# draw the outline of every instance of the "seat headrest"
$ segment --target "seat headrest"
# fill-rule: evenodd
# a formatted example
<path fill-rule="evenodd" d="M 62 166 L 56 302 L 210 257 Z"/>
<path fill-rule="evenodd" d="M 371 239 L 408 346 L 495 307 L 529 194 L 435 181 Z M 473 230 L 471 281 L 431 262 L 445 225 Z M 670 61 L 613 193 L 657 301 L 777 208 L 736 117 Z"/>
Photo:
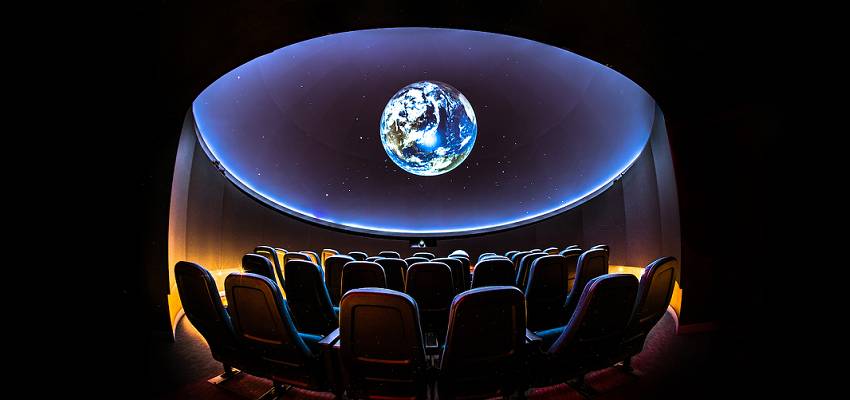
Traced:
<path fill-rule="evenodd" d="M 428 262 L 432 260 L 424 257 L 412 256 L 414 257 L 409 257 L 405 259 L 405 260 L 409 266 L 414 265 L 412 264 L 423 262 Z"/>
<path fill-rule="evenodd" d="M 274 281 L 275 277 L 272 262 L 267 258 L 263 256 L 255 254 L 245 254 L 242 259 L 242 267 L 245 272 L 266 277 Z"/>
<path fill-rule="evenodd" d="M 432 253 L 428 252 L 417 252 L 413 254 L 412 253 L 412 257 L 420 257 L 428 259 L 433 259 L 437 257 Z"/>
<path fill-rule="evenodd" d="M 457 255 L 469 258 L 469 254 L 466 251 L 462 250 L 455 250 L 448 256 L 451 257 Z"/>
<path fill-rule="evenodd" d="M 286 278 L 288 282 L 291 277 L 296 280 L 295 275 L 300 275 L 304 274 L 322 276 L 320 267 L 311 261 L 301 260 L 290 260 L 286 265 Z"/>
<path fill-rule="evenodd" d="M 284 265 L 288 264 L 291 260 L 301 260 L 312 261 L 311 257 L 306 254 L 299 252 L 288 252 L 284 257 Z"/>
<path fill-rule="evenodd" d="M 565 249 L 558 253 L 559 255 L 564 256 L 577 256 L 581 255 L 583 251 L 580 248 L 571 246 L 571 247 Z"/>
<path fill-rule="evenodd" d="M 378 257 L 379 256 L 387 258 L 393 258 L 400 259 L 401 257 L 399 253 L 394 251 L 382 251 L 378 253 Z"/>
<path fill-rule="evenodd" d="M 349 262 L 356 261 L 353 257 L 346 255 L 335 255 L 328 257 L 325 261 L 325 266 L 327 267 L 331 265 L 332 264 L 341 263 L 340 267 L 346 263 Z"/>

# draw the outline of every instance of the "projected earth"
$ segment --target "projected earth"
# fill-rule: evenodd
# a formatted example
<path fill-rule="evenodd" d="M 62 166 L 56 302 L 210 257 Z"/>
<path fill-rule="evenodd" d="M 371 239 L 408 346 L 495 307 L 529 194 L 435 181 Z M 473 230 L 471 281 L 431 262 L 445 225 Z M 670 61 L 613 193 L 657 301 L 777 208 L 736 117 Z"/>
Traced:
<path fill-rule="evenodd" d="M 435 176 L 451 171 L 462 163 L 471 151 L 477 136 L 477 125 L 476 118 L 470 103 L 457 89 L 445 83 L 434 81 L 421 81 L 406 86 L 400 90 L 390 99 L 383 112 L 380 124 L 381 141 L 385 150 L 394 163 L 406 171 L 420 176 Z"/>

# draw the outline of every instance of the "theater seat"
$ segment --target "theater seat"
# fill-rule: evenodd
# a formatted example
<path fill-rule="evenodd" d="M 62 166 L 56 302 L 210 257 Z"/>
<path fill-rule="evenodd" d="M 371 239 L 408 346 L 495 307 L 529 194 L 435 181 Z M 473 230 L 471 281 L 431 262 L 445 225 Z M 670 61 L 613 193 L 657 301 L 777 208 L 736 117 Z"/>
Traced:
<path fill-rule="evenodd" d="M 255 255 L 256 254 L 262 255 L 272 261 L 272 263 L 279 287 L 285 289 L 285 279 L 283 273 L 282 265 L 286 252 L 284 249 L 278 249 L 268 246 L 257 246 L 254 250 Z"/>
<path fill-rule="evenodd" d="M 525 355 L 526 326 L 525 321 L 525 299 L 518 289 L 508 286 L 497 286 L 472 289 L 456 296 L 452 302 L 448 330 L 438 372 L 437 387 L 440 399 L 483 398 L 507 398 L 516 392 L 523 380 L 521 370 Z"/>
<path fill-rule="evenodd" d="M 514 254 L 519 253 L 519 251 L 513 250 L 505 253 L 504 256 L 510 259 Z"/>
<path fill-rule="evenodd" d="M 341 307 L 339 337 L 339 352 L 345 377 L 347 399 L 426 399 L 428 395 L 428 383 L 426 357 L 417 304 L 409 295 L 391 290 L 370 288 L 350 290 L 343 298 Z"/>
<path fill-rule="evenodd" d="M 638 281 L 632 274 L 607 274 L 590 280 L 583 290 L 575 312 L 566 325 L 558 330 L 537 332 L 543 339 L 543 345 L 546 350 L 544 356 L 532 363 L 539 384 L 548 384 L 562 382 L 570 378 L 578 378 L 577 389 L 582 392 L 584 373 L 609 366 L 612 353 L 617 351 L 629 320 L 637 291 Z"/>
<path fill-rule="evenodd" d="M 319 390 L 324 388 L 325 376 L 320 356 L 318 341 L 321 337 L 299 333 L 293 323 L 289 307 L 272 280 L 260 275 L 250 274 L 232 273 L 225 280 L 225 287 L 229 310 L 237 336 L 247 349 L 248 353 L 260 359 L 266 371 L 263 376 L 273 381 L 276 391 L 283 385 L 290 385 L 305 389 Z"/>
<path fill-rule="evenodd" d="M 583 289 L 590 280 L 608 273 L 608 253 L 602 249 L 596 249 L 594 250 L 589 250 L 583 253 L 578 257 L 575 277 L 573 286 L 567 297 L 562 315 L 564 323 L 569 320 L 576 308 L 581 297 Z"/>
<path fill-rule="evenodd" d="M 285 268 L 286 263 L 287 263 L 292 260 L 300 260 L 311 261 L 312 263 L 312 258 L 307 254 L 300 252 L 288 252 L 284 257 L 284 270 Z"/>
<path fill-rule="evenodd" d="M 469 254 L 464 250 L 456 250 L 449 254 L 449 258 L 450 257 L 457 255 L 464 257 L 469 258 Z"/>
<path fill-rule="evenodd" d="M 331 301 L 334 306 L 338 306 L 342 296 L 340 292 L 343 266 L 348 262 L 355 261 L 352 257 L 344 255 L 336 255 L 328 257 L 325 261 L 324 269 L 324 276 L 325 284 L 329 294 Z"/>
<path fill-rule="evenodd" d="M 382 258 L 375 261 L 382 266 L 386 275 L 387 284 L 387 288 L 398 291 L 403 292 L 404 288 L 404 278 L 408 265 L 405 260 L 394 258 Z"/>
<path fill-rule="evenodd" d="M 567 258 L 559 255 L 547 255 L 534 260 L 531 264 L 528 280 L 525 290 L 527 309 L 527 321 L 528 329 L 535 331 L 553 328 L 563 325 L 562 308 L 566 300 L 568 289 L 569 270 Z"/>
<path fill-rule="evenodd" d="M 299 252 L 308 256 L 309 260 L 318 265 L 320 264 L 320 258 L 319 256 L 316 252 L 307 250 L 304 250 Z"/>
<path fill-rule="evenodd" d="M 512 255 L 510 258 L 514 266 L 514 270 L 515 278 L 517 273 L 519 269 L 519 265 L 521 261 L 521 260 L 525 255 L 533 253 L 533 251 L 521 251 Z M 515 279 L 516 282 L 516 278 Z"/>
<path fill-rule="evenodd" d="M 590 247 L 590 250 L 597 249 L 602 249 L 609 253 L 610 255 L 610 246 L 606 244 L 601 244 Z"/>
<path fill-rule="evenodd" d="M 379 256 L 369 256 L 371 257 L 367 257 L 365 261 L 372 262 L 373 262 L 379 259 L 383 258 L 385 257 Z"/>
<path fill-rule="evenodd" d="M 232 367 L 254 374 L 263 373 L 257 359 L 248 354 L 238 341 L 232 325 L 230 316 L 223 306 L 216 283 L 209 271 L 197 264 L 180 260 L 175 266 L 174 270 L 176 283 L 181 303 L 186 316 L 194 327 L 200 332 L 209 346 L 213 358 L 223 364 L 224 373 L 218 380 L 229 378 L 235 374 Z"/>
<path fill-rule="evenodd" d="M 276 282 L 275 274 L 273 270 L 272 262 L 267 258 L 263 256 L 255 254 L 247 254 L 242 257 L 242 268 L 244 272 L 260 275 L 268 278 L 272 280 L 272 282 Z"/>
<path fill-rule="evenodd" d="M 493 257 L 483 260 L 476 265 L 472 278 L 471 289 L 488 286 L 512 286 L 515 281 L 513 266 L 510 260 L 504 257 L 498 258 Z"/>
<path fill-rule="evenodd" d="M 433 261 L 434 262 L 416 263 L 409 267 L 406 281 L 405 292 L 417 302 L 419 309 L 423 330 L 434 334 L 438 340 L 442 340 L 445 336 L 450 306 L 455 294 L 455 289 L 452 278 L 452 271 L 446 263 Z"/>
<path fill-rule="evenodd" d="M 436 258 L 436 257 L 433 253 L 427 252 L 417 252 L 413 254 L 412 257 L 421 257 L 425 258 L 429 260 Z"/>
<path fill-rule="evenodd" d="M 550 255 L 557 255 L 558 253 L 558 248 L 556 247 L 549 247 L 545 249 L 542 251 Z"/>
<path fill-rule="evenodd" d="M 495 253 L 489 252 L 484 252 L 486 253 L 481 253 L 478 258 L 476 263 L 479 262 L 486 257 L 491 255 L 495 255 Z"/>
<path fill-rule="evenodd" d="M 560 255 L 565 257 L 567 260 L 568 274 L 568 278 L 567 293 L 572 290 L 574 283 L 575 279 L 578 260 L 581 254 L 583 253 L 581 249 L 576 248 L 560 251 Z"/>
<path fill-rule="evenodd" d="M 579 249 L 581 248 L 577 245 L 572 245 L 565 247 L 560 253 L 559 251 L 559 255 L 564 255 L 565 252 L 570 251 L 577 249 Z"/>
<path fill-rule="evenodd" d="M 631 356 L 641 353 L 646 338 L 649 333 L 666 312 L 673 293 L 678 267 L 678 261 L 673 257 L 662 257 L 649 264 L 645 269 L 640 281 L 636 299 L 624 340 L 621 346 L 622 354 L 617 361 L 623 360 L 625 368 L 629 369 Z"/>
<path fill-rule="evenodd" d="M 287 295 L 286 300 L 292 312 L 295 324 L 299 332 L 303 332 L 326 336 L 339 326 L 330 297 L 324 283 L 320 267 L 309 261 L 301 260 L 291 260 L 286 266 Z"/>
<path fill-rule="evenodd" d="M 331 249 L 323 249 L 321 253 L 321 262 L 320 267 L 321 265 L 324 269 L 325 261 L 326 259 L 334 255 L 338 255 L 340 254 L 337 250 Z"/>
<path fill-rule="evenodd" d="M 464 282 L 463 273 L 464 264 L 462 260 L 452 257 L 447 257 L 445 258 L 436 258 L 431 262 L 440 262 L 448 265 L 451 270 L 452 275 L 452 279 L 454 287 L 454 291 L 453 296 L 460 293 L 465 290 L 463 283 Z"/>
<path fill-rule="evenodd" d="M 357 251 L 353 251 L 348 253 L 348 255 L 357 261 L 365 261 L 368 257 L 367 253 Z"/>
<path fill-rule="evenodd" d="M 455 254 L 448 257 L 458 259 L 463 262 L 462 272 L 463 284 L 462 286 L 464 290 L 468 289 L 470 285 L 471 281 L 471 272 L 473 265 L 470 258 L 459 254 Z"/>
<path fill-rule="evenodd" d="M 534 253 L 527 254 L 522 257 L 519 262 L 515 281 L 515 285 L 521 290 L 524 290 L 528 280 L 528 274 L 530 267 L 531 263 L 535 260 L 541 257 L 547 256 L 549 254 L 542 252 L 532 252 Z"/>
<path fill-rule="evenodd" d="M 352 261 L 344 265 L 341 280 L 341 292 L 343 296 L 348 291 L 354 289 L 369 287 L 386 288 L 386 279 L 384 270 L 380 265 L 374 262 L 366 261 Z"/>
<path fill-rule="evenodd" d="M 492 255 L 487 255 L 483 257 L 479 260 L 479 262 L 490 259 L 504 259 L 510 261 L 510 260 L 508 257 L 500 255 L 490 254 Z"/>
<path fill-rule="evenodd" d="M 431 260 L 430 259 L 423 257 L 413 256 L 405 259 L 409 267 L 415 263 L 420 262 L 428 262 Z"/>
<path fill-rule="evenodd" d="M 378 256 L 388 258 L 402 259 L 399 253 L 395 251 L 382 251 L 378 253 Z"/>

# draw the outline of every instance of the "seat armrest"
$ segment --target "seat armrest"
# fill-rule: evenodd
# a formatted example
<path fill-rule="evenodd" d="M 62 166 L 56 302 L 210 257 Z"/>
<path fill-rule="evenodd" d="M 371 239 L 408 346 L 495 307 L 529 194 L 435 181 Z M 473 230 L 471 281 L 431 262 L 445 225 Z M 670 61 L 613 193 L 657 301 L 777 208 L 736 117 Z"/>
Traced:
<path fill-rule="evenodd" d="M 538 343 L 536 344 L 542 343 L 543 339 L 542 338 L 531 331 L 527 329 L 526 330 L 526 342 L 529 344 Z"/>
<path fill-rule="evenodd" d="M 339 328 L 337 328 L 322 339 L 318 342 L 320 346 L 324 347 L 328 347 L 332 346 L 337 343 L 339 338 L 340 332 Z"/>

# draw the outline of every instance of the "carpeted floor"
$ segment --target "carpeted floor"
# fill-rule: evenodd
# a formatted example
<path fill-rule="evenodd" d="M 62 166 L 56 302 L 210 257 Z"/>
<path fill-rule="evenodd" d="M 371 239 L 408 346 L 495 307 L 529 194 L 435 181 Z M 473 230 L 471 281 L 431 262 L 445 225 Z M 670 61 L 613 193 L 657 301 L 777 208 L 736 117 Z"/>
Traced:
<path fill-rule="evenodd" d="M 655 327 L 648 338 L 643 352 L 633 359 L 634 372 L 630 374 L 613 367 L 588 374 L 586 381 L 599 394 L 593 398 L 602 399 L 683 398 L 706 398 L 717 392 L 711 374 L 707 375 L 706 363 L 711 354 L 714 335 L 707 333 L 687 335 L 675 335 L 674 319 L 668 313 Z M 187 319 L 183 318 L 178 324 L 175 342 L 155 345 L 150 354 L 149 374 L 152 380 L 149 393 L 151 398 L 174 399 L 254 399 L 266 392 L 272 386 L 270 381 L 243 374 L 222 384 L 212 385 L 206 380 L 221 373 L 221 364 L 212 359 L 205 341 Z M 526 394 L 529 399 L 537 400 L 550 399 L 583 399 L 581 395 L 565 384 L 530 389 Z M 291 390 L 282 398 L 299 399 L 332 399 L 333 394 L 298 390 Z"/>

